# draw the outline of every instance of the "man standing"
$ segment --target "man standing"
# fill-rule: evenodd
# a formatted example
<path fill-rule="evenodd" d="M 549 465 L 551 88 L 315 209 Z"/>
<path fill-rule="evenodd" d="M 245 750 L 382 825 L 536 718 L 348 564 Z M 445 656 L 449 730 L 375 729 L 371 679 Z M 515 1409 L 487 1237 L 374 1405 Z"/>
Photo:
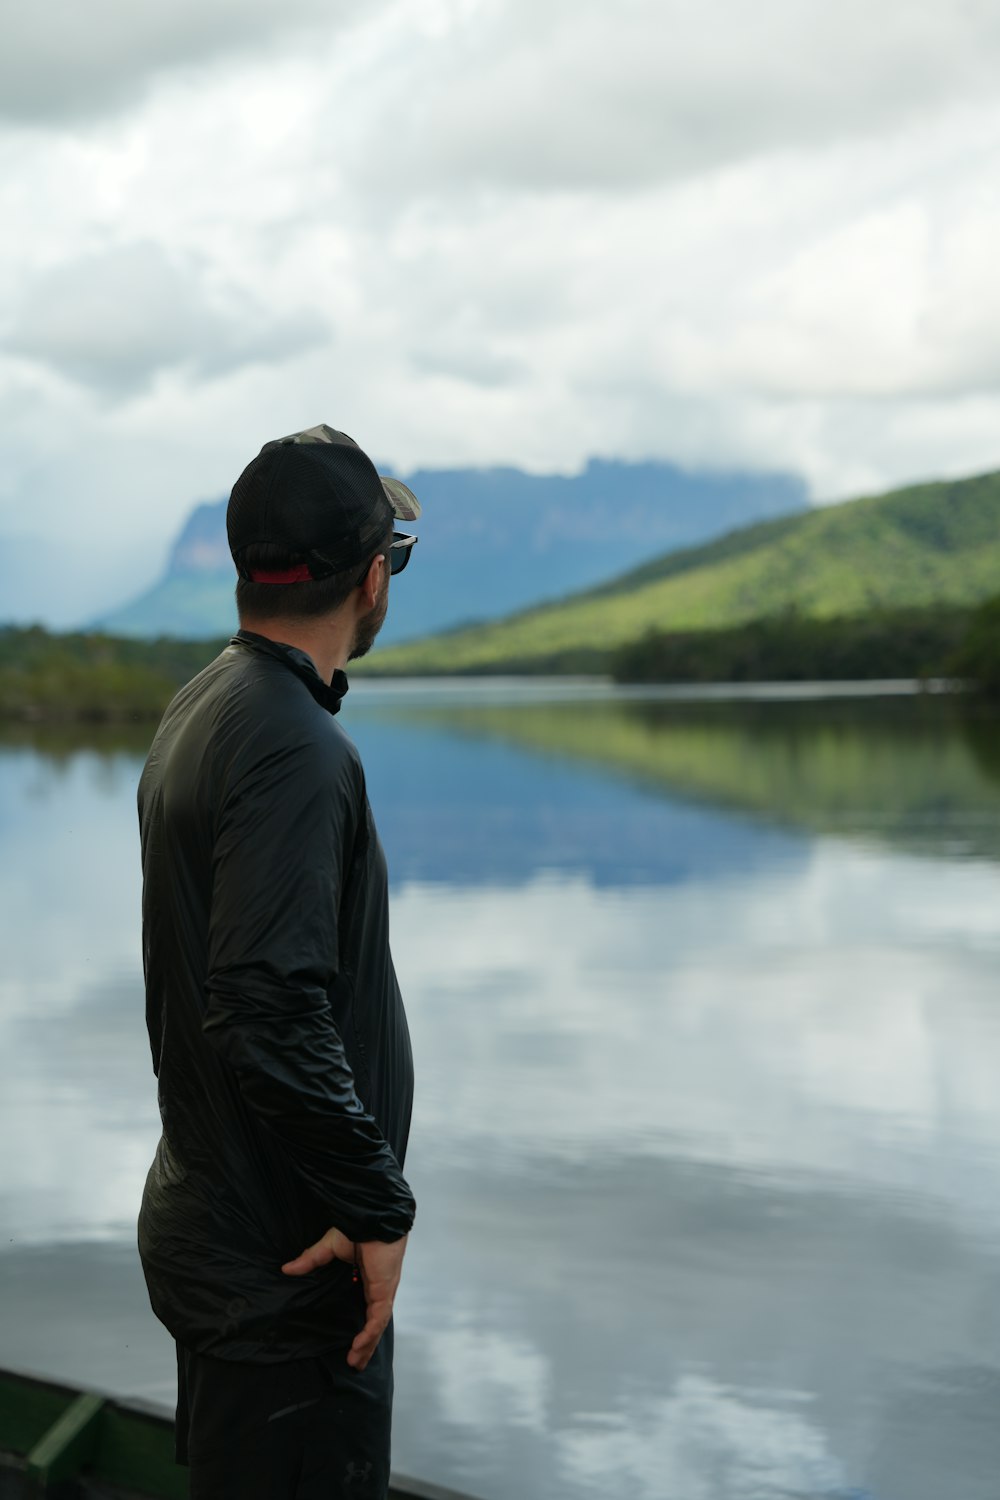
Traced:
<path fill-rule="evenodd" d="M 354 441 L 324 425 L 266 444 L 233 486 L 227 517 L 241 628 L 220 656 L 174 697 L 157 732 L 139 784 L 147 1020 L 164 1130 L 145 1186 L 139 1221 L 139 1247 L 153 1310 L 176 1339 L 178 1368 L 177 1454 L 190 1467 L 192 1500 L 380 1500 L 387 1494 L 392 1383 L 392 1307 L 415 1206 L 402 1172 L 412 1099 L 412 1063 L 407 1026 L 389 949 L 386 866 L 368 804 L 361 758 L 334 718 L 348 686 L 343 667 L 370 647 L 386 615 L 390 575 L 403 569 L 417 538 L 393 532 L 394 519 L 416 519 L 420 507 L 405 485 L 382 478 Z"/>

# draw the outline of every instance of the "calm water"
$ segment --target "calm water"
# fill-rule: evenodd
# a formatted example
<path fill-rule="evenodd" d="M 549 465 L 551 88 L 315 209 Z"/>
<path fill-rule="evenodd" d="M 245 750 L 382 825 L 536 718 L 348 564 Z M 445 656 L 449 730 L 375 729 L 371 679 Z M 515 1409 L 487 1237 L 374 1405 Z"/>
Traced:
<path fill-rule="evenodd" d="M 354 689 L 342 720 L 360 745 L 393 876 L 392 941 L 412 1027 L 419 1085 L 408 1172 L 420 1204 L 398 1308 L 395 1457 L 400 1469 L 495 1500 L 835 1500 L 996 1500 L 1000 1467 L 1000 724 L 941 698 L 690 703 L 495 685 L 486 688 Z M 0 744 L 0 911 L 0 1362 L 170 1403 L 173 1346 L 148 1311 L 132 1245 L 135 1210 L 159 1128 L 142 1013 L 135 785 L 145 745 L 114 739 Z"/>

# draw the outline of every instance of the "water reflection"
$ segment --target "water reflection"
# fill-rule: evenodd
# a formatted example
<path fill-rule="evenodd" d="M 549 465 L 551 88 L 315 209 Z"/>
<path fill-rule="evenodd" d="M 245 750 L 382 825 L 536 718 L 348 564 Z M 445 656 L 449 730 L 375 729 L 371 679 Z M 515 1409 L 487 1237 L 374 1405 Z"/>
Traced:
<path fill-rule="evenodd" d="M 742 812 L 775 825 L 890 842 L 909 848 L 1000 858 L 1000 706 L 982 701 L 924 695 L 863 700 L 780 697 L 774 701 L 684 700 L 607 696 L 580 703 L 431 702 L 394 710 L 391 697 L 369 717 L 441 730 L 453 739 L 515 746 L 545 758 L 559 769 L 575 763 L 608 770 L 619 786 L 623 780 L 674 798 L 693 799 L 717 811 Z"/>
<path fill-rule="evenodd" d="M 946 703 L 731 706 L 634 703 L 402 703 L 372 690 L 344 715 L 364 754 L 370 790 L 393 870 L 393 944 L 411 1019 L 419 1080 L 410 1169 L 420 1209 L 399 1311 L 396 1452 L 401 1468 L 493 1498 L 631 1496 L 644 1500 L 769 1500 L 784 1497 L 975 1500 L 994 1494 L 1000 1436 L 994 1417 L 1000 1313 L 1000 1111 L 996 1091 L 1000 791 L 989 733 Z M 134 1211 L 158 1126 L 142 1013 L 134 788 L 143 747 L 119 743 L 52 755 L 13 745 L 0 755 L 0 902 L 9 922 L 0 969 L 0 1257 L 4 1361 L 163 1398 L 171 1391 L 170 1348 L 148 1314 L 132 1247 Z"/>
<path fill-rule="evenodd" d="M 9 1244 L 117 1232 L 134 1220 L 134 1205 L 158 1131 L 144 1023 L 139 928 L 134 758 L 83 751 L 56 760 L 19 748 L 0 758 L 0 836 L 5 854 L 0 869 L 0 907 L 6 921 L 0 981 L 0 1220 Z"/>
<path fill-rule="evenodd" d="M 496 1151 L 528 1160 L 541 1149 L 578 1161 L 627 1150 L 753 1166 L 847 1172 L 869 1181 L 899 1185 L 903 1154 L 915 1151 L 923 1180 L 936 1169 L 926 1144 L 944 1124 L 968 1144 L 995 1141 L 1000 1113 L 993 1089 L 994 1006 L 1000 873 L 992 869 L 949 882 L 947 866 L 877 860 L 849 851 L 819 851 L 809 867 L 759 878 L 610 897 L 585 884 L 538 881 L 525 888 L 458 893 L 416 886 L 401 893 L 394 909 L 394 941 L 416 1021 L 418 1050 L 434 1070 L 423 1091 L 422 1119 L 448 1155 Z M 938 1190 L 956 1198 L 964 1187 L 948 1158 L 940 1164 Z M 993 1217 L 999 1201 L 969 1192 L 968 1212 Z M 913 919 L 923 926 L 911 943 Z"/>
<path fill-rule="evenodd" d="M 407 757 L 405 775 L 400 776 L 397 761 L 400 727 L 366 723 L 355 726 L 366 757 L 366 772 L 395 887 L 421 880 L 445 884 L 521 883 L 542 872 L 580 876 L 600 887 L 667 884 L 804 857 L 805 842 L 779 829 L 751 829 L 709 807 L 699 807 L 550 759 L 541 760 L 510 747 L 455 738 L 438 727 L 405 726 Z"/>

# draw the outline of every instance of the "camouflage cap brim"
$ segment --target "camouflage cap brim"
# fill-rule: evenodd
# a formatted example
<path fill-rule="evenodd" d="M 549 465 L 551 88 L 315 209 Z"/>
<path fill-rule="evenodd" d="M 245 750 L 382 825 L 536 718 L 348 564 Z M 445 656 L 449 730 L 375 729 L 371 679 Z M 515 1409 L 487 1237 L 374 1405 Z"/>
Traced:
<path fill-rule="evenodd" d="M 421 506 L 409 488 L 399 480 L 380 475 L 382 485 L 396 517 L 401 520 L 412 522 L 421 516 Z"/>

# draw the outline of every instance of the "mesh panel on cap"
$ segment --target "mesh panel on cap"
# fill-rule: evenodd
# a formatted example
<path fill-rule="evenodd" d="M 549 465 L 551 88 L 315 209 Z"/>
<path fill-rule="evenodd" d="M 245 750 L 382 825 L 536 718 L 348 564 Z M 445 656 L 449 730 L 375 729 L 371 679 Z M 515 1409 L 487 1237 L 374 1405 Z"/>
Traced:
<path fill-rule="evenodd" d="M 392 509 L 371 460 L 349 439 L 335 442 L 268 444 L 247 467 L 233 486 L 227 513 L 227 528 L 231 552 L 236 556 L 251 543 L 270 543 L 298 555 L 315 554 L 336 571 L 374 554 L 392 524 Z"/>

